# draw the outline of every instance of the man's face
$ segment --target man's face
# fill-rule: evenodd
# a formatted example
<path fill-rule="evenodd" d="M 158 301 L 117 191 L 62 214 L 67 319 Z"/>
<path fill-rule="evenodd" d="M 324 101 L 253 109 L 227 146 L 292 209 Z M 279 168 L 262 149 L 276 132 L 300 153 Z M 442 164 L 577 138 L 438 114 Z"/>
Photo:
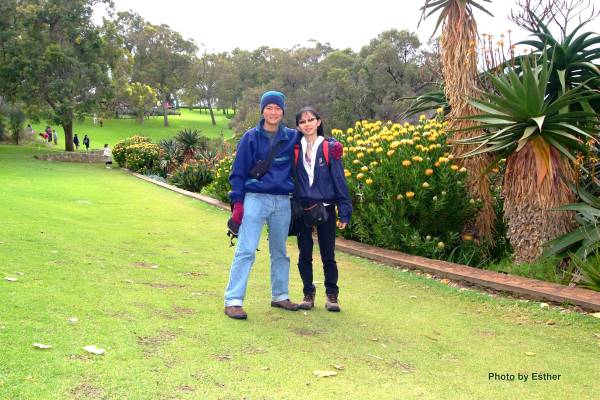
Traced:
<path fill-rule="evenodd" d="M 263 110 L 262 114 L 265 119 L 266 123 L 270 125 L 279 125 L 283 118 L 283 111 L 278 105 L 274 104 L 268 104 Z"/>

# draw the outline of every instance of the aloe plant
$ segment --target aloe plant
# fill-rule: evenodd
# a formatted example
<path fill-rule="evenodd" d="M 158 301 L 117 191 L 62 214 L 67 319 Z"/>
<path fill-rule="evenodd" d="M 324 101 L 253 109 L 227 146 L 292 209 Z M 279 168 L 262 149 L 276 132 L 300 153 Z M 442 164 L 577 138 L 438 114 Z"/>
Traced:
<path fill-rule="evenodd" d="M 574 178 L 575 173 L 569 160 L 575 160 L 575 152 L 586 152 L 585 141 L 596 138 L 598 131 L 598 120 L 595 113 L 571 110 L 571 106 L 583 100 L 592 100 L 598 98 L 598 94 L 587 89 L 583 83 L 560 94 L 554 99 L 546 95 L 552 63 L 547 57 L 542 57 L 534 65 L 526 58 L 521 60 L 520 75 L 510 69 L 506 75 L 488 76 L 497 93 L 491 92 L 480 93 L 483 100 L 471 99 L 470 104 L 483 113 L 465 118 L 479 123 L 464 130 L 484 129 L 484 133 L 475 137 L 455 141 L 461 144 L 479 145 L 467 153 L 465 157 L 494 152 L 496 158 L 489 167 L 503 158 L 507 159 L 504 186 L 503 184 L 504 213 L 508 223 L 507 235 L 513 247 L 515 262 L 533 262 L 542 252 L 544 243 L 568 232 L 573 228 L 572 212 L 564 211 L 552 214 L 547 210 L 574 202 L 574 196 L 568 185 Z"/>
<path fill-rule="evenodd" d="M 576 219 L 580 226 L 576 229 L 551 241 L 546 244 L 546 248 L 542 256 L 545 258 L 555 256 L 567 256 L 567 253 L 573 253 L 575 257 L 584 260 L 592 253 L 600 248 L 600 199 L 582 188 L 576 189 L 581 202 L 562 206 L 553 210 L 558 211 L 572 211 L 576 212 Z"/>

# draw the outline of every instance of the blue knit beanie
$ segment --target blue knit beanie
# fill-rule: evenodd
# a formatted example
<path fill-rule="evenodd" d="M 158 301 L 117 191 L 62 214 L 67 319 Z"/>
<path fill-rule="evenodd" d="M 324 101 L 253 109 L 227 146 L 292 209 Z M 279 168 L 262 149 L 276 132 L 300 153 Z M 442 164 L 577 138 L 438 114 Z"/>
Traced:
<path fill-rule="evenodd" d="M 270 104 L 275 104 L 285 111 L 285 96 L 283 93 L 276 91 L 266 91 L 262 96 L 260 102 L 260 113 L 262 114 L 265 107 Z"/>

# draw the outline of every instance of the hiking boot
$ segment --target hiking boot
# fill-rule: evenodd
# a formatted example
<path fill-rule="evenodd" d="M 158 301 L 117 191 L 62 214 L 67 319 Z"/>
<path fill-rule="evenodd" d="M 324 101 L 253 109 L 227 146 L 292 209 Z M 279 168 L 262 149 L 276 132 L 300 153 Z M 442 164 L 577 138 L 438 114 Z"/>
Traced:
<path fill-rule="evenodd" d="M 272 307 L 282 308 L 286 310 L 295 311 L 299 310 L 299 305 L 290 301 L 291 300 L 287 299 L 285 300 L 274 302 L 275 301 L 270 302 Z"/>
<path fill-rule="evenodd" d="M 330 293 L 326 294 L 327 300 L 325 306 L 325 308 L 329 311 L 334 312 L 338 312 L 341 310 L 339 305 L 338 302 L 338 294 Z"/>
<path fill-rule="evenodd" d="M 247 314 L 243 309 L 241 306 L 226 306 L 224 310 L 224 313 L 229 317 L 233 319 L 247 319 Z"/>
<path fill-rule="evenodd" d="M 305 294 L 303 299 L 301 303 L 299 305 L 299 309 L 308 310 L 312 309 L 314 307 L 315 297 L 315 292 L 311 292 L 313 293 Z"/>

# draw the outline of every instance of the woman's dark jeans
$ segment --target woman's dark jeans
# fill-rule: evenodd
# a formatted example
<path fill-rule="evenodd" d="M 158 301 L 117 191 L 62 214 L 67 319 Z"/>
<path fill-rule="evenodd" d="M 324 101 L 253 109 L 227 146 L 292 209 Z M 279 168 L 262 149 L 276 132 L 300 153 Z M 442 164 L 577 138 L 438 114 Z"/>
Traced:
<path fill-rule="evenodd" d="M 325 207 L 329 216 L 326 222 L 317 226 L 317 234 L 324 274 L 324 283 L 327 294 L 338 294 L 339 290 L 337 285 L 338 277 L 338 271 L 335 259 L 336 212 L 334 203 Z M 313 283 L 313 269 L 312 260 L 313 250 L 312 227 L 303 224 L 297 237 L 298 241 L 298 247 L 300 252 L 298 264 L 299 272 L 304 285 L 303 290 L 304 294 L 315 293 L 315 287 Z"/>

